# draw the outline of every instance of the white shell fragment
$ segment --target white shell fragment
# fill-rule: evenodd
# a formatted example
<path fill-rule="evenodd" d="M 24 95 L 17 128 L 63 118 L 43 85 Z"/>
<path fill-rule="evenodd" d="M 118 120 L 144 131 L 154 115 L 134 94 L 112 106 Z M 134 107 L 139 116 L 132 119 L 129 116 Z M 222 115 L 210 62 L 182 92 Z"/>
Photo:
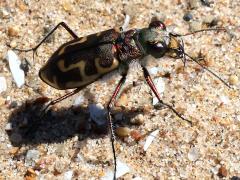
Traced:
<path fill-rule="evenodd" d="M 85 101 L 84 96 L 81 95 L 77 97 L 74 101 L 73 106 L 77 106 L 81 105 L 84 101 L 84 99 Z"/>
<path fill-rule="evenodd" d="M 151 133 L 150 134 L 147 138 L 143 148 L 145 152 L 147 149 L 148 149 L 154 139 L 155 139 L 159 132 L 159 130 L 156 130 Z"/>
<path fill-rule="evenodd" d="M 64 180 L 71 180 L 73 176 L 73 171 L 70 170 L 70 171 L 65 172 L 64 175 Z"/>
<path fill-rule="evenodd" d="M 6 59 L 8 60 L 11 73 L 12 73 L 13 78 L 16 83 L 18 88 L 19 88 L 23 85 L 25 80 L 24 79 L 24 72 L 20 67 L 21 62 L 18 56 L 11 50 L 10 49 L 7 53 Z"/>
<path fill-rule="evenodd" d="M 90 118 L 98 125 L 100 125 L 105 124 L 106 116 L 106 111 L 102 105 L 103 104 L 97 103 L 99 104 L 90 104 L 88 107 L 90 115 Z"/>
<path fill-rule="evenodd" d="M 118 178 L 129 172 L 130 172 L 130 168 L 127 166 L 128 165 L 118 160 L 117 161 L 117 165 L 116 178 Z M 113 171 L 111 170 L 109 170 L 107 171 L 105 176 L 100 179 L 104 180 L 112 180 L 113 178 Z"/>
<path fill-rule="evenodd" d="M 158 92 L 159 92 L 160 96 L 162 96 L 163 91 L 164 93 L 165 87 L 165 83 L 163 79 L 164 78 L 158 77 L 160 78 L 155 78 L 153 81 L 156 87 Z M 153 100 L 152 104 L 155 105 L 159 102 L 157 98 L 153 92 L 152 91 L 153 96 Z"/>
<path fill-rule="evenodd" d="M 199 152 L 197 148 L 194 147 L 190 149 L 188 153 L 188 159 L 191 161 L 196 161 L 199 157 Z"/>
<path fill-rule="evenodd" d="M 157 67 L 153 67 L 148 70 L 151 76 L 152 75 L 157 75 L 158 71 L 159 73 L 159 68 Z"/>
<path fill-rule="evenodd" d="M 126 31 L 127 28 L 129 24 L 130 20 L 130 16 L 127 14 L 126 14 L 124 22 L 122 26 L 122 30 L 125 31 Z"/>
<path fill-rule="evenodd" d="M 223 104 L 227 105 L 225 104 L 229 104 L 230 101 L 228 97 L 223 95 L 221 97 L 220 95 L 220 100 Z"/>
<path fill-rule="evenodd" d="M 0 93 L 1 93 L 7 90 L 7 86 L 6 79 L 5 77 L 0 77 Z"/>

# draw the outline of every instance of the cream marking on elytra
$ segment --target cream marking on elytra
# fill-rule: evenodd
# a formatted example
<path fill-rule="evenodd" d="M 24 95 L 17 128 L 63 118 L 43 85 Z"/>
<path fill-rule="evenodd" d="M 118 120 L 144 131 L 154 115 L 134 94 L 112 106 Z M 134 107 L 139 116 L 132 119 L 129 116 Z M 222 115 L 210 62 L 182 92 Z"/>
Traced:
<path fill-rule="evenodd" d="M 62 89 L 58 86 L 57 81 L 57 77 L 55 76 L 53 76 L 53 82 L 52 82 L 47 78 L 45 73 L 42 71 L 41 70 L 39 75 L 43 81 L 44 81 L 51 86 L 57 89 Z"/>
<path fill-rule="evenodd" d="M 65 86 L 68 88 L 73 88 L 82 86 L 90 83 L 91 82 L 92 82 L 98 78 L 101 74 L 90 75 L 90 76 L 85 74 L 85 67 L 86 63 L 82 60 L 79 60 L 78 63 L 72 64 L 68 67 L 66 68 L 64 65 L 64 60 L 60 60 L 58 63 L 58 64 L 59 69 L 63 72 L 66 72 L 76 68 L 78 68 L 82 79 L 82 81 L 71 81 L 67 82 Z"/>
<path fill-rule="evenodd" d="M 65 54 L 64 53 L 66 48 L 70 47 L 77 44 L 81 44 L 87 41 L 87 37 L 81 37 L 83 38 L 79 38 L 79 40 L 70 44 L 66 46 L 61 48 L 58 54 L 59 55 Z"/>
<path fill-rule="evenodd" d="M 95 61 L 95 65 L 99 74 L 104 74 L 111 71 L 115 69 L 119 66 L 119 61 L 115 58 L 114 58 L 111 66 L 109 67 L 101 67 L 100 62 L 99 64 L 100 59 L 98 58 L 96 58 Z"/>
<path fill-rule="evenodd" d="M 68 67 L 65 67 L 64 62 L 64 60 L 60 60 L 57 64 L 59 68 L 62 72 L 66 72 L 76 68 L 78 68 L 82 78 L 82 81 L 71 81 L 67 82 L 65 86 L 68 88 L 71 88 L 83 86 L 90 83 L 94 81 L 99 77 L 102 75 L 115 69 L 119 66 L 119 62 L 118 60 L 114 58 L 111 66 L 106 68 L 102 67 L 101 66 L 99 63 L 100 59 L 98 58 L 96 58 L 95 61 L 95 65 L 97 69 L 98 74 L 92 75 L 90 76 L 85 74 L 85 67 L 86 63 L 82 60 L 79 60 L 78 63 L 72 64 Z"/>

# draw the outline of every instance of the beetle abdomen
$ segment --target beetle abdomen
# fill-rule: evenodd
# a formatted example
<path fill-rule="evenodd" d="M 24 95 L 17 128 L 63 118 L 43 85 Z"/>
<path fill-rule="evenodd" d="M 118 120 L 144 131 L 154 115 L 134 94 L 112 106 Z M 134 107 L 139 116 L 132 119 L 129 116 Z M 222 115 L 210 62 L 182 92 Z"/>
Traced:
<path fill-rule="evenodd" d="M 98 37 L 98 41 L 89 43 L 88 38 L 89 37 L 92 41 L 93 37 L 91 36 L 97 36 L 97 35 L 91 35 L 86 37 L 82 38 L 67 43 L 61 46 L 53 55 L 48 61 L 45 66 L 42 67 L 39 72 L 39 75 L 42 80 L 51 86 L 57 89 L 67 89 L 78 88 L 83 87 L 93 82 L 105 74 L 114 70 L 118 68 L 119 64 L 117 57 L 116 50 L 115 46 L 108 41 L 117 38 L 118 33 L 113 30 L 109 30 L 104 32 L 108 39 L 104 36 L 100 38 L 100 34 Z M 97 43 L 97 42 L 101 44 L 95 45 L 91 43 Z M 112 37 L 108 35 L 111 33 Z M 101 43 L 105 41 L 108 43 Z"/>

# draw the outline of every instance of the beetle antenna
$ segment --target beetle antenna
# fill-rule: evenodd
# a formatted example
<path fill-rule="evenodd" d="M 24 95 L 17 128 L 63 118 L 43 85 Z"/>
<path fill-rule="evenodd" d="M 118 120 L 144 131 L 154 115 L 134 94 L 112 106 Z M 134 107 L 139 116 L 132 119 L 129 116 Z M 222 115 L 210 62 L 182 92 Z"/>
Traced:
<path fill-rule="evenodd" d="M 193 32 L 191 32 L 184 34 L 172 34 L 173 36 L 178 37 L 192 35 L 200 32 L 215 31 L 227 31 L 227 29 L 223 27 L 218 27 L 214 28 L 210 28 L 206 29 L 197 30 Z"/>
<path fill-rule="evenodd" d="M 218 79 L 227 86 L 227 87 L 232 89 L 232 87 L 220 77 L 215 73 L 209 69 L 207 68 L 197 61 L 198 60 L 194 58 L 187 54 L 188 53 L 183 52 L 183 54 L 189 58 L 200 66 L 204 69 L 206 70 Z"/>

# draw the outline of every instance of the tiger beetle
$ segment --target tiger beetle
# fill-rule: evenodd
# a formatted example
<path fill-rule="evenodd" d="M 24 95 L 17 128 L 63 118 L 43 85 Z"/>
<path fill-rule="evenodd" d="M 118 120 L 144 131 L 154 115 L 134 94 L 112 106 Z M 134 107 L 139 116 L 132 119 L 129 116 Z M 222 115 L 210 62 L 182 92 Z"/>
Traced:
<path fill-rule="evenodd" d="M 181 115 L 173 106 L 162 101 L 149 73 L 141 60 L 147 55 L 151 55 L 155 58 L 160 58 L 164 56 L 168 56 L 175 59 L 182 58 L 185 67 L 186 60 L 190 60 L 196 63 L 217 78 L 227 86 L 230 87 L 227 83 L 213 72 L 204 66 L 196 59 L 187 54 L 184 50 L 184 45 L 183 40 L 179 37 L 186 36 L 205 31 L 226 31 L 226 28 L 217 28 L 205 29 L 181 35 L 168 32 L 164 23 L 158 20 L 152 20 L 148 27 L 140 29 L 132 29 L 124 32 L 121 28 L 117 28 L 111 29 L 84 37 L 78 37 L 69 27 L 66 23 L 62 22 L 52 29 L 40 43 L 33 48 L 24 50 L 15 48 L 15 50 L 23 52 L 33 51 L 33 55 L 40 45 L 57 29 L 61 26 L 73 37 L 73 40 L 63 44 L 56 50 L 39 72 L 39 78 L 52 87 L 59 90 L 74 89 L 74 90 L 52 101 L 44 108 L 44 112 L 51 106 L 75 94 L 104 75 L 119 68 L 121 73 L 121 78 L 117 85 L 107 106 L 108 125 L 111 133 L 111 144 L 113 153 L 114 165 L 114 174 L 113 179 L 116 179 L 117 164 L 116 161 L 114 126 L 111 113 L 111 110 L 118 95 L 126 79 L 129 67 L 129 63 L 134 60 L 138 59 L 142 69 L 145 80 L 159 101 L 159 103 L 173 111 L 179 118 L 191 124 L 193 123 Z"/>

